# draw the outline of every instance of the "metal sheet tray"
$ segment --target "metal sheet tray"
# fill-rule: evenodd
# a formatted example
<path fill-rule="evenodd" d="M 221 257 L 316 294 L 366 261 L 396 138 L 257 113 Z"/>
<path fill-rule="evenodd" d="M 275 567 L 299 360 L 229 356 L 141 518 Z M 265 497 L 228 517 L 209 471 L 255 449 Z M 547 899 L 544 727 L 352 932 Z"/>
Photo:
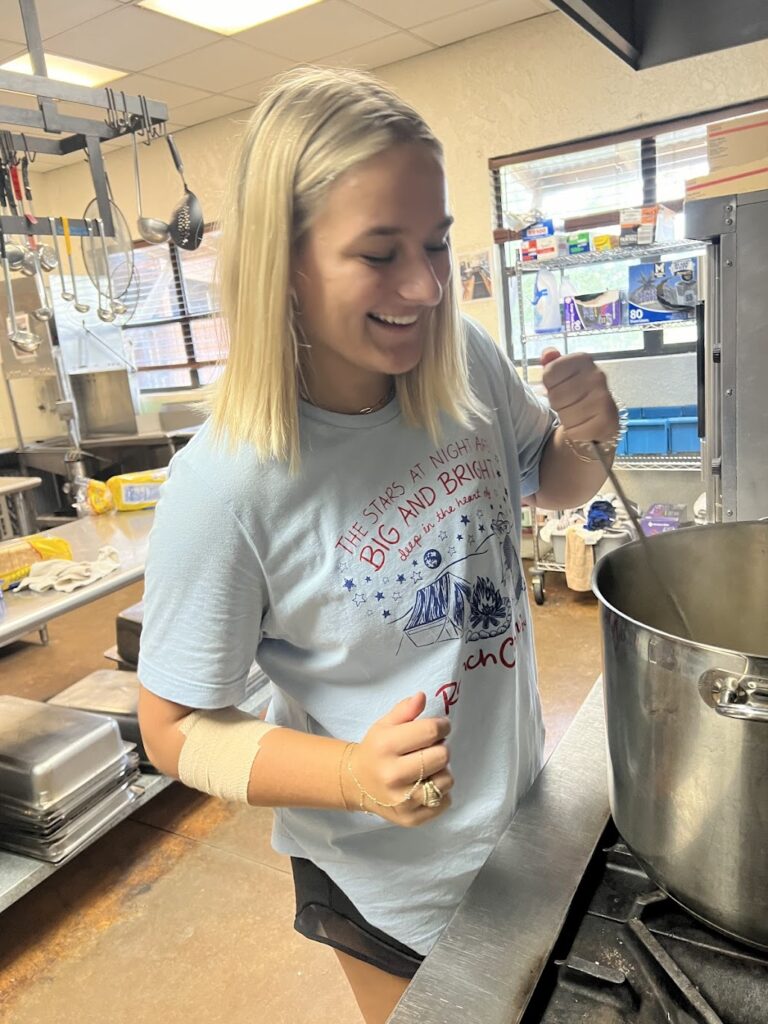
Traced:
<path fill-rule="evenodd" d="M 0 798 L 26 804 L 37 811 L 43 811 L 60 802 L 90 782 L 124 754 L 124 744 L 117 723 L 111 718 L 82 711 L 6 695 L 0 695 Z"/>
<path fill-rule="evenodd" d="M 135 800 L 137 795 L 132 789 L 134 776 L 130 776 L 115 792 L 111 793 L 74 822 L 46 840 L 40 840 L 33 837 L 10 834 L 5 830 L 0 831 L 0 846 L 11 851 L 54 863 L 73 855 L 85 844 L 97 836 L 108 830 L 113 820 L 119 816 L 123 809 Z"/>

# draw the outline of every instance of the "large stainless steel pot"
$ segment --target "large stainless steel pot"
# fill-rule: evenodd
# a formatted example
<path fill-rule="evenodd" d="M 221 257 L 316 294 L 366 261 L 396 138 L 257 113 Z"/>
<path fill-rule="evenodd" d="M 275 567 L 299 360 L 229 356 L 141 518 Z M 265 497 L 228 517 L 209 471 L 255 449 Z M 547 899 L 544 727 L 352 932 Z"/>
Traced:
<path fill-rule="evenodd" d="M 691 912 L 718 929 L 749 943 L 768 949 L 768 523 L 746 522 L 681 529 L 651 538 L 658 563 L 691 623 L 692 640 L 680 640 L 669 627 L 669 603 L 660 599 L 643 547 L 636 541 L 606 554 L 594 569 L 593 588 L 601 604 L 611 809 L 618 831 L 652 878 Z"/>

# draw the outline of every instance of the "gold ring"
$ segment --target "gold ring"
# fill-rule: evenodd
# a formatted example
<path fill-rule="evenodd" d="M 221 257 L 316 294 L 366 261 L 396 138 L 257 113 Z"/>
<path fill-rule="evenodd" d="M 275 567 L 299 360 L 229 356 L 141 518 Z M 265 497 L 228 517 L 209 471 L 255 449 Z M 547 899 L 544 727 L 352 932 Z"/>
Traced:
<path fill-rule="evenodd" d="M 421 783 L 423 794 L 423 805 L 428 808 L 434 808 L 440 805 L 443 795 L 440 789 L 430 778 Z"/>

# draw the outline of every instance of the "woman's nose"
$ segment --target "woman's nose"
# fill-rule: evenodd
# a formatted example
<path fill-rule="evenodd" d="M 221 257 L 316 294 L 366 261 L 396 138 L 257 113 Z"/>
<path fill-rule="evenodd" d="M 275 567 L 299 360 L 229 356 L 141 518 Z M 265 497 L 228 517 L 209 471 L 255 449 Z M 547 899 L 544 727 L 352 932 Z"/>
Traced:
<path fill-rule="evenodd" d="M 398 294 L 402 299 L 411 303 L 429 306 L 434 306 L 438 305 L 442 297 L 444 286 L 437 275 L 431 260 L 426 255 L 422 257 L 411 259 L 402 269 L 402 273 L 398 285 Z"/>

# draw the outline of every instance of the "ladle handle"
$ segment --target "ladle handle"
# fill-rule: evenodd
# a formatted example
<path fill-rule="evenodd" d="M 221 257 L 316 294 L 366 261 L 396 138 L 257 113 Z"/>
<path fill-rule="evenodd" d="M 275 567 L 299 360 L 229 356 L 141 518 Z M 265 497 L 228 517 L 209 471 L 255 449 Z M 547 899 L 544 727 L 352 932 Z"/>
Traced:
<path fill-rule="evenodd" d="M 186 180 L 185 182 L 183 164 L 178 150 L 172 135 L 168 134 L 166 137 L 173 159 L 176 168 L 181 177 L 185 190 L 187 189 Z"/>

